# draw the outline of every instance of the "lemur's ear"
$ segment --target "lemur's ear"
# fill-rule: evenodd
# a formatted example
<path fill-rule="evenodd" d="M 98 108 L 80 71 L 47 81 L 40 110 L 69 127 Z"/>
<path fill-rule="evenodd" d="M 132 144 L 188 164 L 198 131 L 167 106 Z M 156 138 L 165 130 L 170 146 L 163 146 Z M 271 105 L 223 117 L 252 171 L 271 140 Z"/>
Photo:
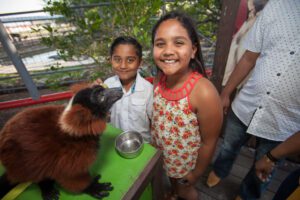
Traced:
<path fill-rule="evenodd" d="M 86 134 L 98 135 L 104 131 L 106 127 L 106 123 L 105 120 L 98 119 L 93 116 L 89 109 L 86 108 L 81 105 L 77 104 L 72 106 L 70 110 L 65 110 L 61 116 L 59 121 L 60 121 L 61 128 L 66 132 L 74 136 L 82 136 Z"/>
<path fill-rule="evenodd" d="M 92 86 L 92 84 L 87 82 L 81 82 L 83 83 L 78 83 L 71 85 L 70 90 L 73 94 L 75 94 L 81 90 Z"/>

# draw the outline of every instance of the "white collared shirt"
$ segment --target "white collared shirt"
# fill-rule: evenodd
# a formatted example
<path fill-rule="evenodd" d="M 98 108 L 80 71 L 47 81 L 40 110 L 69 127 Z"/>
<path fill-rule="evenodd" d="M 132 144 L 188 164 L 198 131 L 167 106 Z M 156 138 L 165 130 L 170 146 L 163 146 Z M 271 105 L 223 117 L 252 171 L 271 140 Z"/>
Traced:
<path fill-rule="evenodd" d="M 253 52 L 259 52 L 260 56 L 257 60 L 251 76 L 237 96 L 232 104 L 232 108 L 234 112 L 243 123 L 248 126 L 247 132 L 256 136 L 275 141 L 284 141 L 296 132 L 300 130 L 300 0 L 270 0 L 267 4 L 250 31 L 245 42 L 245 48 Z"/>
<path fill-rule="evenodd" d="M 122 98 L 116 102 L 114 104 L 111 109 L 111 124 L 118 128 L 122 129 L 124 131 L 132 130 L 133 131 L 137 131 L 141 133 L 146 141 L 150 142 L 150 120 L 152 116 L 153 92 L 153 85 L 146 80 L 137 73 L 136 81 L 128 92 L 123 88 L 118 76 L 112 76 L 103 82 L 110 88 L 117 87 L 122 87 L 124 93 Z"/>

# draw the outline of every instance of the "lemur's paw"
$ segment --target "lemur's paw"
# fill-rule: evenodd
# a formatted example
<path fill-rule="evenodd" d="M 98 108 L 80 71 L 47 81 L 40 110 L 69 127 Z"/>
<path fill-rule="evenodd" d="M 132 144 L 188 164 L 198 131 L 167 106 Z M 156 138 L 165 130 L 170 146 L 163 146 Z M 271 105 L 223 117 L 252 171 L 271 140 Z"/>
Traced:
<path fill-rule="evenodd" d="M 98 180 L 100 179 L 100 175 L 97 175 L 93 180 L 91 184 L 84 190 L 84 192 L 98 199 L 103 199 L 101 198 L 109 196 L 109 191 L 112 191 L 113 189 L 111 183 L 99 183 Z"/>
<path fill-rule="evenodd" d="M 43 200 L 57 200 L 59 199 L 59 195 L 60 195 L 59 191 L 54 185 L 54 181 L 50 180 L 45 180 L 47 181 L 43 181 L 39 183 L 39 186 L 41 190 L 41 193 Z"/>
<path fill-rule="evenodd" d="M 0 176 L 0 198 L 1 200 L 3 196 L 4 197 L 8 192 L 14 188 L 17 184 L 12 184 L 8 181 L 7 176 L 6 174 L 2 174 L 4 175 Z"/>
<path fill-rule="evenodd" d="M 46 192 L 42 192 L 42 194 L 43 200 L 59 200 L 59 191 L 55 188 L 51 191 L 49 191 L 45 193 Z"/>

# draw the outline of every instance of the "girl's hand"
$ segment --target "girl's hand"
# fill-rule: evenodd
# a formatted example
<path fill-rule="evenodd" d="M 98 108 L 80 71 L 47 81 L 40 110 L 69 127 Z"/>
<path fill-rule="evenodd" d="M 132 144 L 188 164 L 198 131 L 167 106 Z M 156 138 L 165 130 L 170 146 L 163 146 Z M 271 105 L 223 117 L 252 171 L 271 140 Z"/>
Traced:
<path fill-rule="evenodd" d="M 158 149 L 158 146 L 153 142 L 148 143 L 155 148 Z"/>
<path fill-rule="evenodd" d="M 196 184 L 197 180 L 198 180 L 198 176 L 193 172 L 195 171 L 190 171 L 186 176 L 181 179 L 183 181 L 179 181 L 188 185 L 192 185 Z"/>
<path fill-rule="evenodd" d="M 154 138 L 152 138 L 149 143 L 150 145 L 157 149 L 158 149 L 157 143 L 156 142 Z"/>

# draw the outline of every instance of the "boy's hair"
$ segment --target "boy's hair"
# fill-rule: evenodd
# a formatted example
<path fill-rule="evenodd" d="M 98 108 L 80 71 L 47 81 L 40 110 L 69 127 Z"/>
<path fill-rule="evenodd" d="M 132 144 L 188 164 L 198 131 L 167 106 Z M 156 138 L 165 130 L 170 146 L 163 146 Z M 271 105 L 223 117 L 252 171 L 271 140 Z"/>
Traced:
<path fill-rule="evenodd" d="M 152 45 L 154 45 L 154 43 L 155 35 L 160 24 L 165 21 L 172 19 L 176 19 L 185 28 L 188 33 L 189 37 L 192 42 L 192 44 L 196 46 L 197 50 L 195 56 L 195 58 L 190 60 L 190 64 L 189 65 L 193 70 L 197 71 L 206 77 L 207 77 L 205 70 L 204 65 L 201 48 L 200 43 L 198 37 L 197 31 L 194 24 L 193 20 L 190 17 L 183 13 L 178 11 L 171 11 L 165 15 L 160 18 L 154 26 L 152 30 Z"/>
<path fill-rule="evenodd" d="M 121 37 L 117 37 L 112 43 L 110 49 L 110 56 L 112 56 L 116 47 L 121 44 L 125 44 L 132 45 L 135 47 L 136 51 L 136 53 L 140 60 L 142 57 L 142 47 L 138 41 L 134 38 L 129 36 L 119 36 Z"/>

